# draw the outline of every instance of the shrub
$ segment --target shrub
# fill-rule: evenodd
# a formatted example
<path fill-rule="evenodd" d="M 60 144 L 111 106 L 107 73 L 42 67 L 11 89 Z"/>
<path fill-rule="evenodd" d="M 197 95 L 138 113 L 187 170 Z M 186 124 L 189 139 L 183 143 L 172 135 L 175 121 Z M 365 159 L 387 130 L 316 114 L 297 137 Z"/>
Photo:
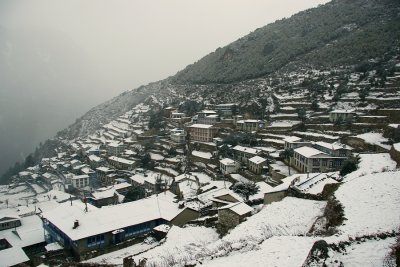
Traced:
<path fill-rule="evenodd" d="M 357 168 L 357 163 L 353 160 L 348 160 L 346 161 L 345 161 L 341 170 L 340 171 L 340 175 L 343 176 L 344 176 L 356 170 Z"/>

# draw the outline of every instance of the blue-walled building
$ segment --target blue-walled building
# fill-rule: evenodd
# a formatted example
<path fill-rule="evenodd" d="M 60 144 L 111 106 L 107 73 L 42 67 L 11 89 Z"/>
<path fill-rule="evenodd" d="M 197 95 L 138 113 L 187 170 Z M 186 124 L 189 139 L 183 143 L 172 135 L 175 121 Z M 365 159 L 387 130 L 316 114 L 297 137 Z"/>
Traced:
<path fill-rule="evenodd" d="M 188 208 L 180 209 L 174 199 L 175 195 L 169 192 L 151 196 L 151 197 L 136 201 L 112 206 L 106 206 L 99 209 L 89 204 L 86 212 L 84 203 L 75 201 L 63 203 L 59 208 L 43 213 L 43 220 L 45 232 L 45 238 L 47 243 L 58 242 L 65 248 L 70 249 L 77 255 L 93 250 L 117 244 L 131 238 L 145 234 L 151 231 L 155 227 L 162 224 L 169 224 L 174 223 L 180 225 L 195 218 L 199 215 Z"/>

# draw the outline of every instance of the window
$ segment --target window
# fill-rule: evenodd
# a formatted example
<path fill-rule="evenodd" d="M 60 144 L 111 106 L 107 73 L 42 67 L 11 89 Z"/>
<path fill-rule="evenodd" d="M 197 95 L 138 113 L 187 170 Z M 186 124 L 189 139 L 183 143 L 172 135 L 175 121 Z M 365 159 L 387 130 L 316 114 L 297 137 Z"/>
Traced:
<path fill-rule="evenodd" d="M 99 246 L 104 244 L 104 234 L 99 234 L 101 235 L 92 236 L 87 238 L 87 245 L 88 247 Z"/>

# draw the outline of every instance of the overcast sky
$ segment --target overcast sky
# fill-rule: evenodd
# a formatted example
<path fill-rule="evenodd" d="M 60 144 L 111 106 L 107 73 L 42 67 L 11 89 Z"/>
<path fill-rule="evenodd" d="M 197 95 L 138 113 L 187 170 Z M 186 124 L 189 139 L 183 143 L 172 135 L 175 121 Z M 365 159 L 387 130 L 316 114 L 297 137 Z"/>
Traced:
<path fill-rule="evenodd" d="M 0 0 L 0 174 L 16 161 L 21 161 L 41 143 L 68 126 L 92 107 L 113 97 L 124 91 L 171 76 L 189 64 L 193 63 L 209 53 L 232 42 L 254 30 L 278 19 L 290 16 L 300 11 L 328 2 L 327 0 L 169 0 L 67 0 L 63 1 L 55 0 Z"/>
<path fill-rule="evenodd" d="M 21 1 L 17 0 L 1 0 L 0 5 L 0 25 L 10 28 L 39 29 L 51 29 L 64 32 L 86 51 L 102 73 L 107 77 L 111 88 L 109 97 L 125 90 L 170 76 L 219 47 L 224 46 L 254 30 L 278 19 L 288 17 L 297 12 L 329 1 L 323 0 L 246 0 L 241 1 L 231 0 L 120 0 L 68 0 L 64 1 L 50 0 Z"/>

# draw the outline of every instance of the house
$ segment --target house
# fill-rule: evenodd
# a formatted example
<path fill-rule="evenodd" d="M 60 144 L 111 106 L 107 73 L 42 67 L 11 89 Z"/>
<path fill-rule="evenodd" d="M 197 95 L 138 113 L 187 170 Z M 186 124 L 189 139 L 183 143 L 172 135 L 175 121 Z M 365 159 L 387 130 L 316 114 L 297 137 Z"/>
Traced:
<path fill-rule="evenodd" d="M 90 155 L 88 156 L 89 162 L 89 166 L 90 164 L 91 168 L 95 168 L 100 167 L 103 163 L 104 161 L 105 160 L 96 155 Z"/>
<path fill-rule="evenodd" d="M 83 164 L 82 163 L 80 160 L 74 159 L 70 161 L 71 168 L 74 168 Z"/>
<path fill-rule="evenodd" d="M 17 216 L 9 216 L 5 215 L 7 216 L 2 216 L 0 219 L 0 231 L 8 229 L 15 228 L 21 226 L 21 221 L 19 217 Z"/>
<path fill-rule="evenodd" d="M 122 195 L 126 195 L 132 188 L 132 185 L 126 182 L 127 181 L 119 182 L 117 180 L 119 179 L 114 179 L 117 181 L 116 182 L 113 186 L 117 192 L 118 193 Z"/>
<path fill-rule="evenodd" d="M 101 182 L 104 186 L 105 185 L 109 184 L 109 179 L 107 179 L 107 175 L 113 174 L 114 172 L 114 170 L 106 167 L 98 167 L 97 169 L 96 167 L 96 172 L 97 180 Z"/>
<path fill-rule="evenodd" d="M 243 202 L 236 202 L 238 203 L 234 203 L 218 208 L 218 222 L 223 225 L 229 228 L 232 228 L 236 226 L 242 222 L 246 217 L 250 216 L 253 209 L 249 206 Z"/>
<path fill-rule="evenodd" d="M 20 218 L 20 226 L 0 231 L 0 266 L 13 266 L 19 263 L 25 263 L 29 261 L 28 257 L 44 250 L 45 243 L 42 222 L 38 215 L 32 215 Z M 3 210 L 6 215 L 11 210 Z"/>
<path fill-rule="evenodd" d="M 186 139 L 186 131 L 184 129 L 180 129 L 176 128 L 176 129 L 171 130 L 170 137 L 171 140 L 176 143 L 181 144 L 185 143 Z"/>
<path fill-rule="evenodd" d="M 339 122 L 344 122 L 353 121 L 353 118 L 354 120 L 356 114 L 354 110 L 334 110 L 329 113 L 329 118 L 330 122 L 336 123 Z"/>
<path fill-rule="evenodd" d="M 256 156 L 260 155 L 262 152 L 261 150 L 255 148 L 245 147 L 238 145 L 234 147 L 233 146 L 233 150 L 235 159 L 247 165 L 248 164 L 248 160 L 253 157 Z"/>
<path fill-rule="evenodd" d="M 223 188 L 212 193 L 212 197 L 211 199 L 213 208 L 214 207 L 220 207 L 229 204 L 238 202 L 242 202 L 244 201 L 242 197 L 231 190 L 229 189 Z"/>
<path fill-rule="evenodd" d="M 124 145 L 120 143 L 114 142 L 110 142 L 112 143 L 108 143 L 107 146 L 106 145 L 108 155 L 112 155 L 116 156 L 120 154 L 121 154 L 124 149 Z"/>
<path fill-rule="evenodd" d="M 26 181 L 30 179 L 32 174 L 31 172 L 25 171 L 21 171 L 23 172 L 19 172 L 18 175 L 21 181 Z"/>
<path fill-rule="evenodd" d="M 287 177 L 281 180 L 281 184 L 277 185 L 276 187 L 270 188 L 264 191 L 264 204 L 268 204 L 280 201 L 288 195 L 289 189 L 296 191 L 299 193 L 314 195 L 321 195 L 324 189 L 327 184 L 333 184 L 338 183 L 339 176 L 339 172 L 331 172 L 329 173 L 318 173 L 296 174 Z"/>
<path fill-rule="evenodd" d="M 137 173 L 129 178 L 131 182 L 132 185 L 137 187 L 138 186 L 144 187 L 148 192 L 160 192 L 165 190 L 167 186 L 172 180 L 172 178 L 166 175 L 150 171 L 145 172 L 147 173 Z"/>
<path fill-rule="evenodd" d="M 260 120 L 252 120 L 248 119 L 250 120 L 238 120 L 236 123 L 236 129 L 241 131 L 254 132 L 264 128 L 266 123 Z"/>
<path fill-rule="evenodd" d="M 91 193 L 91 195 L 87 198 L 89 203 L 99 208 L 103 207 L 101 206 L 115 205 L 122 202 L 124 197 L 117 193 L 115 189 L 116 188 L 110 187 L 106 188 L 100 188 L 96 190 L 97 191 Z"/>
<path fill-rule="evenodd" d="M 314 148 L 310 147 L 301 147 L 294 149 L 292 164 L 294 168 L 304 173 L 311 172 L 315 173 L 320 172 L 326 172 L 338 170 L 342 167 L 343 163 L 348 157 L 340 157 L 332 156 L 326 153 Z"/>
<path fill-rule="evenodd" d="M 220 114 L 224 117 L 231 117 L 234 115 L 236 115 L 238 109 L 237 104 L 233 103 L 229 103 L 225 104 L 219 104 L 215 106 L 215 110 L 216 110 L 218 114 Z"/>
<path fill-rule="evenodd" d="M 179 121 L 180 120 L 184 118 L 185 117 L 185 113 L 178 112 L 175 112 L 171 113 L 170 117 L 171 119 Z"/>
<path fill-rule="evenodd" d="M 30 260 L 22 248 L 16 247 L 10 247 L 12 246 L 1 249 L 0 248 L 0 253 L 1 265 L 4 266 L 30 266 L 29 264 Z M 0 239 L 0 243 L 4 243 L 8 241 L 4 239 Z"/>
<path fill-rule="evenodd" d="M 196 123 L 201 124 L 208 124 L 213 125 L 220 121 L 219 115 L 214 111 L 210 110 L 204 110 L 197 113 L 197 119 L 195 119 Z"/>
<path fill-rule="evenodd" d="M 72 186 L 75 188 L 83 188 L 87 186 L 89 186 L 89 182 L 90 180 L 88 175 L 74 175 L 71 179 Z"/>
<path fill-rule="evenodd" d="M 336 143 L 330 143 L 324 142 L 320 141 L 322 142 L 314 142 L 313 147 L 328 154 L 332 156 L 339 157 L 350 157 L 353 149 L 349 146 L 344 144 Z"/>
<path fill-rule="evenodd" d="M 168 107 L 164 109 L 164 115 L 166 118 L 170 118 L 172 113 L 176 113 L 177 109 L 173 107 Z"/>
<path fill-rule="evenodd" d="M 173 180 L 169 189 L 180 197 L 180 198 L 187 199 L 195 197 L 199 191 L 201 187 L 209 184 L 212 182 L 212 178 L 205 173 L 201 172 L 189 172 L 176 176 Z"/>
<path fill-rule="evenodd" d="M 259 156 L 254 156 L 248 160 L 248 164 L 249 170 L 255 174 L 259 175 L 262 174 L 263 171 L 265 166 L 267 166 L 267 159 L 263 158 Z"/>
<path fill-rule="evenodd" d="M 218 128 L 214 127 L 213 125 L 201 124 L 194 124 L 190 126 L 189 125 L 188 130 L 190 138 L 190 141 L 208 142 L 212 142 L 214 137 L 216 136 L 218 132 Z"/>
<path fill-rule="evenodd" d="M 240 167 L 240 163 L 234 160 L 227 158 L 225 158 L 220 160 L 220 169 L 222 173 L 222 174 L 226 175 L 224 174 L 236 173 Z"/>
<path fill-rule="evenodd" d="M 96 182 L 97 178 L 96 172 L 88 167 L 85 167 L 81 169 L 81 174 L 84 175 L 88 175 L 89 177 L 90 184 L 94 184 Z"/>
<path fill-rule="evenodd" d="M 112 156 L 108 158 L 108 163 L 117 169 L 127 170 L 131 170 L 137 165 L 136 162 L 136 161 L 126 159 L 114 156 Z"/>
<path fill-rule="evenodd" d="M 46 241 L 51 243 L 56 241 L 65 248 L 71 250 L 76 256 L 81 256 L 90 251 L 106 248 L 120 243 L 126 240 L 151 232 L 154 227 L 163 224 L 174 224 L 181 225 L 188 221 L 195 219 L 196 213 L 192 213 L 186 209 L 180 209 L 177 203 L 173 203 L 175 195 L 169 192 L 160 194 L 136 201 L 98 209 L 90 205 L 86 211 L 83 203 L 73 202 L 73 205 L 66 203 L 61 204 L 60 208 L 43 213 L 43 223 Z"/>
<path fill-rule="evenodd" d="M 307 141 L 304 141 L 303 139 L 296 136 L 290 136 L 283 139 L 284 143 L 284 149 L 293 149 L 304 146 L 311 146 L 311 142 Z"/>

